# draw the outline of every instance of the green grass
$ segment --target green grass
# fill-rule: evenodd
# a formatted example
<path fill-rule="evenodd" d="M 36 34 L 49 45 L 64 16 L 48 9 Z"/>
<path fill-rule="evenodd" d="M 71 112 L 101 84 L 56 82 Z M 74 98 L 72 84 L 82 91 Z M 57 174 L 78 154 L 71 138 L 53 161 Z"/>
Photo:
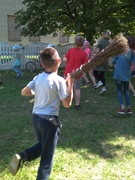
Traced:
<path fill-rule="evenodd" d="M 108 71 L 106 74 L 107 87 L 107 91 L 105 95 L 99 95 L 100 88 L 94 91 L 92 84 L 88 87 L 83 86 L 81 92 L 81 110 L 75 110 L 74 103 L 70 109 L 66 109 L 61 106 L 59 119 L 62 121 L 63 127 L 61 128 L 61 132 L 58 144 L 55 153 L 53 170 L 51 175 L 50 180 L 135 180 L 135 170 L 134 166 L 135 162 L 135 99 L 131 96 L 132 107 L 134 114 L 130 116 L 127 115 L 123 116 L 117 115 L 117 110 L 119 108 L 115 90 L 115 84 L 112 78 L 112 71 Z M 8 165 L 13 154 L 26 148 L 32 145 L 36 142 L 36 140 L 31 121 L 31 113 L 33 104 L 32 97 L 22 97 L 20 94 L 21 89 L 39 72 L 29 73 L 25 71 L 25 79 L 17 79 L 12 71 L 2 71 L 4 89 L 0 89 L 0 165 L 0 180 L 35 180 L 39 163 L 39 158 L 35 161 L 24 164 L 23 168 L 19 171 L 14 178 L 8 171 Z M 59 73 L 63 73 L 61 70 Z"/>

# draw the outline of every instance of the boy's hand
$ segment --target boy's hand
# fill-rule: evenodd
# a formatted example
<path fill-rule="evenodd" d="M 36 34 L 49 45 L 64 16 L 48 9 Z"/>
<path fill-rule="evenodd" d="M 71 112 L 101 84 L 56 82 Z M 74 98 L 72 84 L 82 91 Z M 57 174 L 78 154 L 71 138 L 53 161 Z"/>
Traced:
<path fill-rule="evenodd" d="M 64 100 L 63 98 L 62 103 L 65 108 L 69 108 L 71 106 L 73 97 L 73 84 L 74 80 L 75 79 L 71 78 L 70 74 L 67 74 L 66 80 L 67 84 L 67 91 L 68 95 Z"/>
<path fill-rule="evenodd" d="M 67 93 L 72 96 L 73 92 L 73 86 L 74 80 L 75 79 L 71 78 L 70 74 L 67 74 L 66 80 L 67 84 Z"/>
<path fill-rule="evenodd" d="M 74 80 L 75 79 L 71 78 L 71 76 L 68 72 L 66 79 L 67 84 L 68 82 L 68 86 L 69 84 L 72 85 L 74 81 Z"/>

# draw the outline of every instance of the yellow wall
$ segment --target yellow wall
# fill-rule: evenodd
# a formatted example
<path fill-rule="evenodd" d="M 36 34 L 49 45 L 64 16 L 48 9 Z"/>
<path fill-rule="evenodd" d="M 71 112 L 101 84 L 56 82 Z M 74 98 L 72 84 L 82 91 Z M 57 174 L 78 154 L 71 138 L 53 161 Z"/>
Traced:
<path fill-rule="evenodd" d="M 27 37 L 23 37 L 21 38 L 21 42 L 12 42 L 8 41 L 8 28 L 7 15 L 13 15 L 19 10 L 25 7 L 23 6 L 22 1 L 22 0 L 0 0 L 0 42 L 4 42 L 11 43 L 11 44 L 20 43 L 24 45 L 31 43 L 33 42 L 29 42 L 29 38 Z M 54 44 L 55 45 L 59 44 L 60 37 L 59 36 L 60 35 L 58 32 L 58 36 L 55 37 L 52 37 L 52 35 L 48 35 L 45 37 L 41 36 L 40 39 L 41 42 Z M 70 39 L 69 43 L 75 42 L 74 41 L 74 37 L 70 37 L 69 39 Z"/>

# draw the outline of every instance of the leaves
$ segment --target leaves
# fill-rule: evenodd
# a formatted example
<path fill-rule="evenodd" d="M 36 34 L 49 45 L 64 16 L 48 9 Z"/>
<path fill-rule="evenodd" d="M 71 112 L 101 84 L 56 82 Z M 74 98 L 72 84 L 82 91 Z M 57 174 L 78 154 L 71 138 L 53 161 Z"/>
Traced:
<path fill-rule="evenodd" d="M 23 3 L 26 7 L 26 9 L 22 9 L 16 13 L 17 17 L 16 19 L 19 26 L 22 26 L 22 35 L 26 36 L 29 35 L 33 36 L 34 35 L 42 35 L 44 36 L 58 31 L 62 31 L 68 35 L 79 33 L 84 33 L 87 39 L 91 41 L 99 36 L 103 30 L 108 29 L 112 32 L 112 36 L 116 35 L 116 34 L 121 32 L 127 35 L 131 34 L 135 34 L 135 4 L 134 0 L 118 0 L 120 1 L 113 0 L 107 1 L 109 0 L 89 0 L 91 1 L 83 0 L 61 0 L 57 1 L 53 0 L 50 2 L 46 0 L 39 0 L 37 5 L 34 1 L 28 0 L 24 0 Z"/>

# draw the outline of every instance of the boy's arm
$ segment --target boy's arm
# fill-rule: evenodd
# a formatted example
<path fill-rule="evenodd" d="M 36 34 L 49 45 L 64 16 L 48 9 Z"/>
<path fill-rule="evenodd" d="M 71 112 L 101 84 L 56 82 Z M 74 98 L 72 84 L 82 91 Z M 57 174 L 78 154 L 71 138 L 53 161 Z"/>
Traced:
<path fill-rule="evenodd" d="M 63 61 L 66 62 L 68 61 L 68 57 L 67 59 L 64 55 Z"/>
<path fill-rule="evenodd" d="M 100 52 L 100 48 L 97 47 L 95 51 L 96 54 Z"/>
<path fill-rule="evenodd" d="M 21 92 L 21 95 L 24 96 L 33 96 L 35 94 L 34 91 L 33 91 L 27 86 L 23 88 Z"/>
<path fill-rule="evenodd" d="M 67 83 L 67 93 L 70 95 L 68 96 L 64 99 L 63 98 L 62 103 L 65 108 L 69 108 L 72 104 L 73 96 L 73 85 L 74 79 L 70 78 L 70 77 L 69 73 L 66 79 Z"/>

